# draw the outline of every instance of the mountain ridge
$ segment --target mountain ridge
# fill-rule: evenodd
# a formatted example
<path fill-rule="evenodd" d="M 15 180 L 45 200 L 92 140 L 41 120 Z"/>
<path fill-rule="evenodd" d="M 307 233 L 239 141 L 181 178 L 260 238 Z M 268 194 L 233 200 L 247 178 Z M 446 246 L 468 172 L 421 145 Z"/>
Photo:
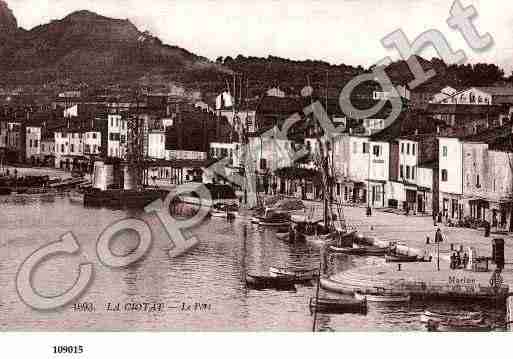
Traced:
<path fill-rule="evenodd" d="M 116 19 L 103 16 L 88 10 L 81 10 L 73 12 L 61 19 L 26 30 L 18 27 L 16 18 L 5 1 L 0 0 L 0 29 L 5 28 L 0 46 L 0 85 L 6 86 L 33 85 L 45 85 L 61 81 L 84 82 L 93 86 L 105 83 L 115 83 L 120 81 L 136 84 L 141 78 L 149 76 L 160 78 L 161 82 L 190 83 L 190 78 L 197 78 L 201 72 L 209 72 L 214 74 L 232 73 L 228 69 L 178 46 L 165 44 L 158 38 L 145 31 L 140 31 L 129 19 Z"/>

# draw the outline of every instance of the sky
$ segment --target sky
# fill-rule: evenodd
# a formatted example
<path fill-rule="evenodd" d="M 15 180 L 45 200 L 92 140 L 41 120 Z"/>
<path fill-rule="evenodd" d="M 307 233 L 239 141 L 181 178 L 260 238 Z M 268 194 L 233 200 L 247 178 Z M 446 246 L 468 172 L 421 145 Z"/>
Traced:
<path fill-rule="evenodd" d="M 5 0 L 18 19 L 19 26 L 27 29 L 65 16 L 71 12 L 85 9 L 110 17 L 129 19 L 142 31 L 147 30 L 168 44 L 182 47 L 194 53 L 214 60 L 219 56 L 234 56 L 238 55 L 266 57 L 270 55 L 299 60 L 310 59 L 323 60 L 335 64 L 371 66 L 386 56 L 397 59 L 397 51 L 382 47 L 380 40 L 397 29 L 402 29 L 411 42 L 424 31 L 435 29 L 444 34 L 453 49 L 465 51 L 469 62 L 495 62 L 509 75 L 513 68 L 513 4 L 508 0 L 460 0 L 463 6 L 475 5 L 478 15 L 473 21 L 481 34 L 490 33 L 494 40 L 494 45 L 486 51 L 476 52 L 467 45 L 460 33 L 450 28 L 446 23 L 453 0 L 227 0 L 91 0 Z M 437 54 L 427 48 L 421 55 L 429 59 Z"/>

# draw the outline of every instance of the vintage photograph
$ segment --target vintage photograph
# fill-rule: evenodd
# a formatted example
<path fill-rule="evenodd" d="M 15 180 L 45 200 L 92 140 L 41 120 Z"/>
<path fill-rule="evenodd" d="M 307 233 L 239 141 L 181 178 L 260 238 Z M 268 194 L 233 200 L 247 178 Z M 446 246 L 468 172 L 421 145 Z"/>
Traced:
<path fill-rule="evenodd" d="M 505 2 L 470 0 L 285 0 L 281 1 L 203 0 L 152 1 L 0 0 L 0 332 L 430 332 L 508 332 L 513 322 L 513 241 L 513 14 Z M 54 354 L 77 354 L 78 347 L 54 346 Z"/>

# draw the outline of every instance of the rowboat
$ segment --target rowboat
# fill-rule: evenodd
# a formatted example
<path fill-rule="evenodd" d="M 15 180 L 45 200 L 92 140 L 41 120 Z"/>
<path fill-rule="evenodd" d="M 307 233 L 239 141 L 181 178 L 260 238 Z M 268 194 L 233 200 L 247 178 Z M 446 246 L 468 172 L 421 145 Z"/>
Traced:
<path fill-rule="evenodd" d="M 290 223 L 287 221 L 273 221 L 261 220 L 259 224 L 260 225 L 263 227 L 274 227 L 278 228 L 283 227 L 281 228 L 288 226 Z"/>
<path fill-rule="evenodd" d="M 281 240 L 288 241 L 290 239 L 291 235 L 290 231 L 288 230 L 286 231 L 277 231 L 275 234 L 277 238 Z"/>
<path fill-rule="evenodd" d="M 447 323 L 441 322 L 431 321 L 426 324 L 428 331 L 445 332 L 489 332 L 494 328 L 488 323 L 481 322 L 479 323 Z"/>
<path fill-rule="evenodd" d="M 311 297 L 309 303 L 310 312 L 312 315 L 314 311 L 321 313 L 341 314 L 348 313 L 354 313 L 367 314 L 367 301 L 353 298 L 342 298 L 338 299 L 320 298 L 316 299 L 316 298 Z"/>
<path fill-rule="evenodd" d="M 277 277 L 267 276 L 261 276 L 246 274 L 246 283 L 247 287 L 259 290 L 266 289 L 289 290 L 295 290 L 296 279 L 292 277 L 286 276 Z"/>
<path fill-rule="evenodd" d="M 364 300 L 364 299 L 370 302 L 386 302 L 390 303 L 409 302 L 411 299 L 410 295 L 398 294 L 393 294 L 373 295 L 367 294 L 355 293 L 355 298 L 360 300 Z"/>
<path fill-rule="evenodd" d="M 388 255 L 390 254 L 385 254 L 385 258 L 386 262 L 395 263 L 417 262 L 422 261 L 422 259 L 420 259 L 416 256 L 411 256 L 394 254 Z"/>
<path fill-rule="evenodd" d="M 356 247 L 352 248 L 342 247 L 330 246 L 329 249 L 331 251 L 340 254 L 352 255 L 367 256 L 384 256 L 387 252 L 387 248 L 373 247 Z"/>
<path fill-rule="evenodd" d="M 479 312 L 434 312 L 426 310 L 421 316 L 421 321 L 426 322 L 429 320 L 441 321 L 458 320 L 482 320 L 482 314 Z"/>
<path fill-rule="evenodd" d="M 238 207 L 237 205 L 217 204 L 218 205 L 214 205 L 211 211 L 211 216 L 217 218 L 226 218 L 231 214 L 235 212 L 238 212 Z"/>
<path fill-rule="evenodd" d="M 446 313 L 434 313 L 426 310 L 421 316 L 420 321 L 424 323 L 429 331 L 441 331 L 445 332 L 452 331 L 459 331 L 463 332 L 476 331 L 490 331 L 492 328 L 490 324 L 485 322 L 481 313 L 477 312 Z"/>
<path fill-rule="evenodd" d="M 319 273 L 318 269 L 298 269 L 286 268 L 270 267 L 269 270 L 270 276 L 275 277 L 285 277 L 294 278 L 297 282 L 308 281 L 312 280 L 318 277 L 318 273 Z"/>

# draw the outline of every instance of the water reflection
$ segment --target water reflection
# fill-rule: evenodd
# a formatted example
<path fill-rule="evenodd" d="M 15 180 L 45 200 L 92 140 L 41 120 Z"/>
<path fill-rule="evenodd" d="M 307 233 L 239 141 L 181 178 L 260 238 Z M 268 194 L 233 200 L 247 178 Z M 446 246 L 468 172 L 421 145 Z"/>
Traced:
<path fill-rule="evenodd" d="M 319 263 L 319 248 L 306 243 L 292 244 L 277 240 L 273 231 L 255 226 L 244 220 L 237 220 L 231 223 L 219 218 L 208 219 L 190 231 L 201 239 L 196 249 L 178 258 L 169 258 L 167 252 L 171 246 L 168 238 L 158 235 L 148 255 L 139 262 L 124 269 L 105 268 L 96 257 L 96 241 L 99 235 L 110 223 L 129 217 L 140 217 L 142 213 L 86 208 L 70 202 L 69 198 L 57 195 L 51 200 L 28 196 L 4 198 L 0 201 L 0 225 L 2 229 L 0 275 L 0 315 L 3 330 L 171 330 L 198 331 L 202 330 L 241 331 L 311 331 L 313 322 L 309 307 L 309 298 L 315 295 L 316 285 L 298 285 L 295 292 L 279 292 L 271 290 L 255 291 L 246 288 L 244 278 L 245 271 L 268 276 L 269 266 L 317 268 Z M 30 310 L 17 297 L 13 285 L 17 269 L 23 260 L 37 248 L 57 239 L 68 230 L 75 233 L 85 257 L 94 264 L 96 276 L 93 285 L 83 300 L 95 303 L 99 311 L 91 314 L 75 313 L 68 307 L 60 313 L 41 313 Z M 504 308 L 490 304 L 470 304 L 414 301 L 409 304 L 392 305 L 381 303 L 370 304 L 367 315 L 349 314 L 336 315 L 318 314 L 318 331 L 377 331 L 424 330 L 419 317 L 425 310 L 444 311 L 470 310 L 483 312 L 486 319 L 498 325 L 504 325 Z M 106 312 L 104 308 L 108 302 L 120 303 L 135 302 L 161 302 L 167 304 L 164 313 L 125 313 Z M 379 263 L 381 259 L 355 258 L 337 255 L 330 259 L 333 271 L 345 270 L 354 266 Z M 211 311 L 185 312 L 180 310 L 184 304 L 210 304 Z M 133 243 L 120 237 L 113 246 L 120 253 L 134 247 Z M 68 282 L 76 275 L 73 268 L 62 267 L 59 277 Z M 321 291 L 321 296 L 338 298 L 337 294 Z"/>

